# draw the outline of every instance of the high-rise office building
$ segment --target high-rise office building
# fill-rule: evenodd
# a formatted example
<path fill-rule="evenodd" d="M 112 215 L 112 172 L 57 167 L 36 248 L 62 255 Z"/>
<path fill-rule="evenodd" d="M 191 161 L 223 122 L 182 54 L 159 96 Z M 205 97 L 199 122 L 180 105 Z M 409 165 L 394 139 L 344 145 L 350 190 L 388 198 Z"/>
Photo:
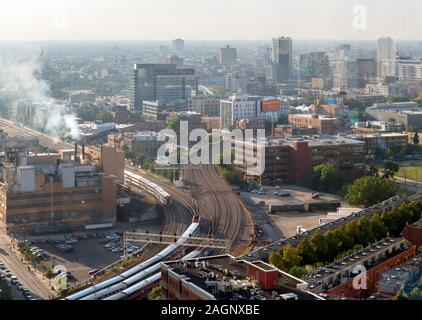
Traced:
<path fill-rule="evenodd" d="M 272 43 L 272 62 L 275 67 L 276 71 L 276 82 L 284 82 L 291 79 L 292 71 L 292 39 L 289 37 L 280 37 L 278 38 L 273 38 Z"/>
<path fill-rule="evenodd" d="M 334 62 L 334 72 L 333 87 L 338 90 L 342 91 L 347 89 L 356 88 L 357 86 L 357 65 L 356 60 L 352 60 L 351 44 L 345 44 L 338 47 L 335 61 Z"/>
<path fill-rule="evenodd" d="M 365 88 L 367 84 L 371 82 L 377 76 L 376 59 L 360 58 L 356 60 L 357 76 L 357 87 L 360 88 Z"/>
<path fill-rule="evenodd" d="M 221 65 L 228 66 L 236 64 L 237 60 L 237 50 L 236 48 L 232 48 L 228 45 L 224 48 L 220 48 L 220 50 L 219 61 Z"/>
<path fill-rule="evenodd" d="M 300 55 L 299 62 L 300 79 L 307 81 L 311 81 L 313 77 L 314 78 L 321 78 L 326 80 L 331 76 L 330 64 L 328 55 L 324 52 L 312 52 Z"/>
<path fill-rule="evenodd" d="M 173 48 L 173 52 L 174 51 L 178 53 L 180 53 L 184 51 L 184 40 L 182 39 L 175 39 L 176 40 L 173 40 L 172 44 Z"/>
<path fill-rule="evenodd" d="M 130 85 L 130 109 L 133 111 L 142 111 L 143 101 L 152 101 L 161 100 L 167 102 L 171 102 L 177 100 L 187 99 L 191 96 L 192 92 L 197 92 L 198 88 L 198 80 L 195 74 L 195 69 L 191 68 L 180 68 L 179 70 L 175 64 L 135 64 L 131 74 Z"/>
<path fill-rule="evenodd" d="M 383 78 L 387 77 L 392 75 L 392 71 L 395 67 L 393 62 L 396 58 L 396 53 L 394 41 L 391 37 L 381 37 L 377 42 L 377 48 L 378 70 L 378 77 Z"/>

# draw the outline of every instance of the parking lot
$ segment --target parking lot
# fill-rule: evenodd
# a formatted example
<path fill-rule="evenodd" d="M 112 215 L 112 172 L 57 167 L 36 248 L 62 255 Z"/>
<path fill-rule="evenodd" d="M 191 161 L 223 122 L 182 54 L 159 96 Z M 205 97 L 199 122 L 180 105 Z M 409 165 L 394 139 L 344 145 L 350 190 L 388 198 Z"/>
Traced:
<path fill-rule="evenodd" d="M 104 232 L 96 233 L 67 235 L 66 240 L 62 237 L 47 238 L 40 238 L 31 241 L 31 246 L 42 250 L 46 258 L 45 264 L 50 268 L 60 265 L 64 266 L 68 274 L 68 280 L 70 284 L 86 280 L 90 278 L 93 270 L 100 270 L 121 259 L 124 254 L 123 235 L 122 231 Z M 134 253 L 142 248 L 142 244 L 138 243 L 136 244 L 128 244 L 127 249 L 128 254 Z M 160 227 L 149 227 L 150 232 L 160 231 Z"/>
<path fill-rule="evenodd" d="M 265 245 L 271 241 L 275 241 L 295 235 L 297 227 L 301 226 L 305 229 L 311 229 L 319 224 L 319 219 L 325 217 L 328 212 L 289 212 L 273 214 L 268 213 L 270 205 L 299 205 L 308 202 L 339 201 L 342 206 L 348 206 L 344 199 L 331 194 L 319 193 L 319 199 L 313 199 L 314 191 L 306 188 L 295 186 L 284 186 L 282 187 L 271 187 L 257 188 L 248 192 L 241 192 L 241 196 L 245 203 L 251 210 L 255 217 L 257 229 L 257 239 L 260 244 Z"/>

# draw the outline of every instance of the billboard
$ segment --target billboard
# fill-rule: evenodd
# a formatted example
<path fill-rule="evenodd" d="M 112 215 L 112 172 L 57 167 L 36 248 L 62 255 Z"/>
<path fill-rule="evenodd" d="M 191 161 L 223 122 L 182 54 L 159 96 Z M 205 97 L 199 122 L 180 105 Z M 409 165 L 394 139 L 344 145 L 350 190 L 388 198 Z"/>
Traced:
<path fill-rule="evenodd" d="M 264 100 L 261 105 L 261 111 L 265 113 L 268 112 L 276 112 L 280 111 L 281 107 L 281 101 L 278 99 L 274 99 L 272 100 Z"/>

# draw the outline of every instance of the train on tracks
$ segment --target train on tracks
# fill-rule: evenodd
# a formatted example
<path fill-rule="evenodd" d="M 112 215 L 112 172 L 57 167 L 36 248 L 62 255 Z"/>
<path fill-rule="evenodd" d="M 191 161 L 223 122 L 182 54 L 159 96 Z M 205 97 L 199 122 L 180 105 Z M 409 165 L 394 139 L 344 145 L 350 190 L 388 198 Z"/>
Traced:
<path fill-rule="evenodd" d="M 165 190 L 155 183 L 148 180 L 140 175 L 128 170 L 124 170 L 125 186 L 134 186 L 148 193 L 152 194 L 155 198 L 159 200 L 161 204 L 167 207 L 172 207 L 173 203 L 172 197 Z"/>
<path fill-rule="evenodd" d="M 147 288 L 152 283 L 157 282 L 157 273 L 160 274 L 160 263 L 166 259 L 174 255 L 190 237 L 199 231 L 199 217 L 194 217 L 193 222 L 175 244 L 170 245 L 155 256 L 116 276 L 64 298 L 66 300 L 102 300 L 113 296 L 117 297 L 124 297 L 116 294 L 123 293 L 127 299 L 128 298 L 133 299 L 133 296 L 138 294 Z M 201 253 L 196 250 L 195 252 Z"/>

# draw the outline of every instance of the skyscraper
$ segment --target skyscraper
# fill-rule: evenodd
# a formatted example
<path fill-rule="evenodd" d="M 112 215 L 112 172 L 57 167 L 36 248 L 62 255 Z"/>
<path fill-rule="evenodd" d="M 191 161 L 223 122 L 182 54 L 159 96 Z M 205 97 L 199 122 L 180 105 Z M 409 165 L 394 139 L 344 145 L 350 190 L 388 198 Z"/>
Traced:
<path fill-rule="evenodd" d="M 292 71 L 292 39 L 289 37 L 281 37 L 277 38 L 273 38 L 272 43 L 272 62 L 276 70 L 276 82 L 284 82 L 291 79 Z"/>
<path fill-rule="evenodd" d="M 198 81 L 195 75 L 195 69 L 191 68 L 180 68 L 179 70 L 175 64 L 135 64 L 130 79 L 130 109 L 133 111 L 142 111 L 143 101 L 154 101 L 159 100 L 167 102 L 189 98 L 192 91 L 198 91 Z"/>
<path fill-rule="evenodd" d="M 394 70 L 394 61 L 396 58 L 396 53 L 394 41 L 391 37 L 382 37 L 377 40 L 377 48 L 378 70 L 378 77 L 383 78 L 392 75 L 392 70 Z"/>
<path fill-rule="evenodd" d="M 184 50 L 184 40 L 182 39 L 176 39 L 172 41 L 173 50 L 177 53 L 182 53 Z"/>
<path fill-rule="evenodd" d="M 328 55 L 324 52 L 311 52 L 304 54 L 300 55 L 299 65 L 300 77 L 302 80 L 309 81 L 314 77 L 319 78 L 326 80 L 331 76 L 330 63 Z"/>
<path fill-rule="evenodd" d="M 351 44 L 344 44 L 337 48 L 337 53 L 336 58 L 334 62 L 334 81 L 333 85 L 337 90 L 341 91 L 357 87 L 357 65 L 356 60 L 352 60 Z"/>
<path fill-rule="evenodd" d="M 235 64 L 236 64 L 237 60 L 237 50 L 236 48 L 232 48 L 228 45 L 224 48 L 220 48 L 220 52 L 219 61 L 221 65 L 228 66 Z"/>

